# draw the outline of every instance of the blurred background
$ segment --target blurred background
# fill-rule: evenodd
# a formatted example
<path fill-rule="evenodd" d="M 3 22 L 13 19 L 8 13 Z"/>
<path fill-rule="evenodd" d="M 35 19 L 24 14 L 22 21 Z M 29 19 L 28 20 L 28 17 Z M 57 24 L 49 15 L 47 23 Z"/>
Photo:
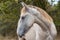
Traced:
<path fill-rule="evenodd" d="M 56 26 L 58 33 L 56 40 L 60 40 L 59 38 L 60 36 L 60 0 L 0 0 L 0 40 L 17 40 L 16 30 L 18 21 L 20 16 L 20 11 L 22 7 L 20 3 L 20 1 L 22 1 L 26 3 L 27 4 L 34 5 L 43 9 L 52 17 Z"/>

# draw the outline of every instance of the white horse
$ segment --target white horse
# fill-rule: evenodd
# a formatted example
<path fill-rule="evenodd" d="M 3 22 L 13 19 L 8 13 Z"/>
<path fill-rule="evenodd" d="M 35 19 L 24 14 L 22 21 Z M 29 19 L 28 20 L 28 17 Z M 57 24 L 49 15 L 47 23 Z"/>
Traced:
<path fill-rule="evenodd" d="M 17 33 L 19 40 L 54 40 L 57 34 L 57 32 L 55 26 L 53 22 L 53 19 L 42 9 L 38 7 L 30 5 L 27 5 L 23 2 L 21 2 L 21 3 L 23 7 L 21 11 L 21 13 L 20 18 L 18 22 Z"/>

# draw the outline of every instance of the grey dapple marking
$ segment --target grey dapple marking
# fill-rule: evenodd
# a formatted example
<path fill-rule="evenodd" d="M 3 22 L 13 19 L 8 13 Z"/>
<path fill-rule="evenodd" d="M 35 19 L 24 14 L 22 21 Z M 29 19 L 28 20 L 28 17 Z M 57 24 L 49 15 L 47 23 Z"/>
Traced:
<path fill-rule="evenodd" d="M 21 11 L 21 15 L 18 23 L 17 32 L 18 37 L 19 37 L 19 40 L 23 40 L 23 39 L 23 35 L 25 39 L 28 40 L 51 40 L 55 39 L 55 37 L 57 33 L 55 26 L 52 19 L 45 11 L 40 8 L 33 6 L 29 5 L 29 6 L 22 2 L 23 8 Z M 19 35 L 20 36 L 22 36 L 20 39 Z"/>

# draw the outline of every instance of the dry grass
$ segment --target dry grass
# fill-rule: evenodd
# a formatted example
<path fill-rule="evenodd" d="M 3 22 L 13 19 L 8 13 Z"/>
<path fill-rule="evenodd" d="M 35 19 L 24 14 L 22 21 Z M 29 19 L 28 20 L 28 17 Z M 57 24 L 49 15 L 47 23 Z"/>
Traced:
<path fill-rule="evenodd" d="M 60 33 L 58 36 L 57 34 L 56 40 L 60 40 Z"/>
<path fill-rule="evenodd" d="M 15 37 L 11 37 L 7 36 L 7 37 L 0 36 L 0 40 L 17 40 L 17 38 Z"/>

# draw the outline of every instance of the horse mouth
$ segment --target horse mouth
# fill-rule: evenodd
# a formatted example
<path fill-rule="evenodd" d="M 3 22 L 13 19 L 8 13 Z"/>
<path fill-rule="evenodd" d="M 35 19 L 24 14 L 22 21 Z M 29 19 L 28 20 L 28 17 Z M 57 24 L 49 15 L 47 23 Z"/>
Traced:
<path fill-rule="evenodd" d="M 19 36 L 22 40 L 26 40 L 25 36 Z"/>
<path fill-rule="evenodd" d="M 24 38 L 22 38 L 22 40 L 27 40 Z"/>

